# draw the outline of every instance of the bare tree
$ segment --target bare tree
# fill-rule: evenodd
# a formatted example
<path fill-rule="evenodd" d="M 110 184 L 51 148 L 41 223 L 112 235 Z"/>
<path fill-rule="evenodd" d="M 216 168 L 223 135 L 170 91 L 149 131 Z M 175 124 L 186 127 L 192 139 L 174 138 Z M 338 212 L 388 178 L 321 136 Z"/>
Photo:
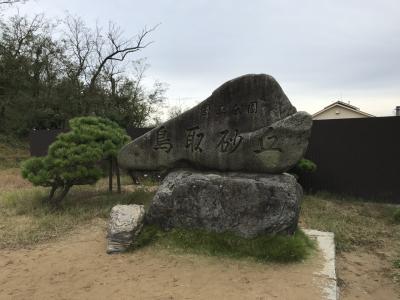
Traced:
<path fill-rule="evenodd" d="M 105 80 L 109 82 L 110 88 L 110 92 L 111 96 L 115 97 L 117 94 L 117 90 L 118 84 L 123 80 L 123 76 L 118 76 L 123 73 L 123 71 L 114 61 L 110 61 L 104 68 L 104 74 Z"/>
<path fill-rule="evenodd" d="M 80 17 L 76 17 L 71 15 L 67 15 L 63 22 L 66 28 L 64 31 L 64 37 L 62 41 L 64 45 L 64 49 L 66 50 L 64 63 L 66 67 L 66 71 L 67 75 L 75 84 L 79 84 L 81 81 L 86 82 L 88 75 L 87 73 L 90 56 L 93 54 L 94 48 L 93 34 Z"/>
<path fill-rule="evenodd" d="M 88 90 L 93 91 L 95 87 L 96 81 L 107 63 L 111 61 L 117 61 L 121 62 L 131 53 L 137 52 L 145 48 L 153 42 L 146 42 L 145 40 L 148 35 L 156 29 L 158 25 L 149 29 L 145 28 L 134 38 L 127 39 L 123 39 L 123 32 L 120 27 L 116 26 L 114 23 L 110 22 L 108 31 L 105 38 L 101 33 L 101 29 L 97 27 L 95 42 L 95 50 L 97 54 L 98 63 L 93 70 Z"/>
<path fill-rule="evenodd" d="M 117 97 L 113 105 L 119 105 L 124 115 L 134 122 L 129 122 L 126 126 L 144 126 L 150 115 L 153 115 L 162 105 L 165 99 L 165 94 L 167 87 L 167 85 L 158 81 L 155 81 L 151 89 L 145 87 L 143 83 L 146 71 L 149 66 L 144 58 L 131 62 L 134 69 L 130 68 L 130 74 L 129 79 L 124 75 L 120 68 L 114 69 L 111 71 L 104 71 L 105 74 L 109 74 L 112 78 L 111 87 L 112 94 L 114 88 Z M 105 70 L 109 70 L 109 65 L 114 63 L 114 61 L 110 61 L 106 66 Z M 116 72 L 118 69 L 121 73 Z"/>
<path fill-rule="evenodd" d="M 8 8 L 13 6 L 15 4 L 23 4 L 27 2 L 29 0 L 0 0 L 0 14 Z"/>
<path fill-rule="evenodd" d="M 53 40 L 52 36 L 54 25 L 43 17 L 42 13 L 30 19 L 19 15 L 14 16 L 10 18 L 8 24 L 1 23 L 0 30 L 2 33 L 2 43 L 0 43 L 0 49 L 3 56 L 3 63 L 5 63 L 7 57 L 8 63 L 13 63 L 19 65 L 18 70 L 24 69 L 24 76 L 30 76 L 32 87 L 31 92 L 34 97 L 38 96 L 39 92 L 39 85 L 44 82 L 51 85 L 53 82 L 59 70 L 55 70 L 55 66 L 59 67 L 58 60 L 60 49 Z"/>
<path fill-rule="evenodd" d="M 10 18 L 10 25 L 6 28 L 2 28 L 3 30 L 4 37 L 8 44 L 8 47 L 12 47 L 12 54 L 15 58 L 21 54 L 21 50 L 25 52 L 24 55 L 32 50 L 32 42 L 35 41 L 35 37 L 40 35 L 49 28 L 48 23 L 44 20 L 44 16 L 41 14 L 36 15 L 30 20 L 26 18 L 19 15 L 14 16 Z"/>
<path fill-rule="evenodd" d="M 142 30 L 138 35 L 131 38 L 125 37 L 122 30 L 111 22 L 107 31 L 98 26 L 89 28 L 81 18 L 69 15 L 64 20 L 55 22 L 47 20 L 42 14 L 30 18 L 18 15 L 0 22 L 0 96 L 5 99 L 0 100 L 0 127 L 16 131 L 22 126 L 24 132 L 30 128 L 62 128 L 68 119 L 80 115 L 96 115 L 109 118 L 117 122 L 122 126 L 143 126 L 164 100 L 166 87 L 159 82 L 155 82 L 152 88 L 145 87 L 143 80 L 147 65 L 145 60 L 132 60 L 133 54 L 149 46 L 148 36 L 156 27 Z M 26 109 L 24 113 L 16 113 L 22 108 Z M 18 125 L 24 122 L 23 126 Z"/>
<path fill-rule="evenodd" d="M 25 3 L 29 0 L 3 0 L 5 1 L 0 1 L 0 5 L 10 5 L 20 3 Z"/>
<path fill-rule="evenodd" d="M 177 105 L 173 105 L 175 106 L 171 106 L 168 111 L 168 118 L 171 119 L 175 118 L 182 114 L 184 111 L 182 107 Z"/>

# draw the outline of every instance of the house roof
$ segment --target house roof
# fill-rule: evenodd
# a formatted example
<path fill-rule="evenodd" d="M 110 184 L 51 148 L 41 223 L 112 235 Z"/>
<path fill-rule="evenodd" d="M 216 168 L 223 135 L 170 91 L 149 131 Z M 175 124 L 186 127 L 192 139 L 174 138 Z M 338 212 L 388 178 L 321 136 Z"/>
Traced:
<path fill-rule="evenodd" d="M 357 107 L 341 101 L 337 101 L 327 106 L 323 109 L 313 114 L 312 117 L 314 117 L 334 107 L 338 106 L 349 110 L 366 116 L 371 117 L 375 117 L 375 116 L 362 111 Z"/>

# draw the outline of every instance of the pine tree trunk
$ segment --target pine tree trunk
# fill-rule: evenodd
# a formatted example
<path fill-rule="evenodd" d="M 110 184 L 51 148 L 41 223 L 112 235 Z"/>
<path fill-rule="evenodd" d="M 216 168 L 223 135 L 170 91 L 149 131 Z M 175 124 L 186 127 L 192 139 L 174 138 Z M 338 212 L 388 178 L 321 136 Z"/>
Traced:
<path fill-rule="evenodd" d="M 50 204 L 51 203 L 54 197 L 54 195 L 57 189 L 57 186 L 52 186 L 50 191 L 49 196 L 47 200 Z"/>
<path fill-rule="evenodd" d="M 71 185 L 65 185 L 61 193 L 54 199 L 54 204 L 57 209 L 61 208 L 60 207 L 60 205 L 63 199 L 65 198 L 71 187 Z"/>
<path fill-rule="evenodd" d="M 141 184 L 140 183 L 138 176 L 136 176 L 136 174 L 132 171 L 128 171 L 128 175 L 131 177 L 133 184 L 137 185 Z"/>
<path fill-rule="evenodd" d="M 109 158 L 109 192 L 112 192 L 113 186 L 113 161 L 111 155 Z"/>
<path fill-rule="evenodd" d="M 121 191 L 120 175 L 120 173 L 119 166 L 118 161 L 119 160 L 115 159 L 115 165 L 117 180 L 117 186 L 118 192 L 120 195 Z"/>

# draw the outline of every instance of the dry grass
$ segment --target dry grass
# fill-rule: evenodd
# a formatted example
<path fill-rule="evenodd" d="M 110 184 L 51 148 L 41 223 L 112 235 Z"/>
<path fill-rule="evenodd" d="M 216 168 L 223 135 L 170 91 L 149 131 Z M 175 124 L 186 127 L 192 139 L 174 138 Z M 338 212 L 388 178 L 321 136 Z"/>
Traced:
<path fill-rule="evenodd" d="M 27 142 L 21 141 L 11 137 L 0 135 L 0 170 L 19 167 L 20 162 L 30 157 L 29 151 L 29 147 Z"/>
<path fill-rule="evenodd" d="M 0 171 L 0 214 L 2 218 L 0 222 L 0 236 L 3 242 L 14 235 L 11 228 L 15 227 L 15 235 L 19 241 L 25 240 L 21 226 L 26 226 L 33 242 L 44 239 L 40 237 L 34 238 L 31 231 L 41 231 L 44 227 L 51 228 L 46 218 L 61 218 L 59 224 L 64 223 L 63 227 L 70 228 L 86 219 L 90 219 L 98 216 L 107 217 L 109 208 L 114 204 L 120 202 L 128 203 L 147 202 L 156 190 L 156 186 L 143 186 L 138 190 L 138 186 L 130 185 L 130 177 L 122 177 L 123 191 L 121 195 L 107 193 L 108 183 L 107 178 L 101 179 L 95 186 L 81 186 L 74 187 L 65 202 L 64 212 L 59 215 L 52 212 L 47 206 L 43 206 L 42 201 L 47 195 L 47 189 L 33 186 L 28 182 L 21 178 L 19 169 L 13 168 Z M 340 199 L 336 196 L 327 194 L 306 195 L 302 204 L 301 223 L 303 227 L 335 232 L 337 251 L 351 250 L 361 246 L 376 249 L 382 248 L 390 241 L 400 241 L 400 224 L 396 223 L 393 218 L 394 207 L 389 205 L 356 201 L 356 199 Z M 55 232 L 60 232 L 65 229 L 53 228 L 50 232 L 50 238 Z M 61 220 L 64 217 L 75 217 L 75 220 Z"/>
<path fill-rule="evenodd" d="M 302 226 L 320 230 L 334 232 L 336 248 L 339 255 L 338 260 L 340 261 L 346 253 L 370 254 L 381 259 L 383 265 L 391 266 L 382 275 L 393 279 L 393 282 L 400 282 L 400 224 L 396 222 L 395 213 L 398 209 L 395 205 L 368 202 L 364 202 L 354 198 L 346 197 L 340 197 L 327 193 L 320 193 L 315 195 L 306 195 L 302 204 L 301 219 Z"/>
<path fill-rule="evenodd" d="M 20 161 L 29 157 L 27 144 L 6 136 L 0 136 L 0 248 L 9 248 L 24 247 L 61 236 L 80 225 L 88 223 L 97 218 L 107 218 L 111 207 L 118 203 L 124 204 L 133 203 L 147 204 L 154 194 L 154 188 L 150 185 L 140 187 L 131 185 L 131 179 L 127 176 L 123 176 L 121 181 L 123 185 L 122 194 L 113 193 L 108 193 L 108 178 L 100 179 L 97 184 L 92 186 L 74 186 L 67 197 L 61 211 L 55 211 L 44 202 L 48 194 L 48 189 L 40 187 L 33 187 L 31 183 L 22 178 L 18 166 Z"/>
<path fill-rule="evenodd" d="M 17 190 L 0 192 L 0 248 L 16 248 L 28 246 L 62 236 L 78 226 L 87 224 L 98 218 L 107 219 L 111 208 L 117 204 L 142 204 L 147 205 L 150 200 L 153 196 L 153 192 L 143 189 L 138 188 L 132 192 L 124 192 L 120 194 L 114 193 L 108 193 L 106 189 L 100 191 L 96 186 L 80 186 L 72 189 L 70 193 L 65 200 L 61 210 L 56 211 L 42 201 L 47 197 L 48 190 L 44 188 L 35 187 Z"/>
<path fill-rule="evenodd" d="M 122 194 L 111 194 L 107 192 L 108 181 L 105 177 L 95 185 L 74 187 L 65 200 L 61 211 L 55 211 L 42 201 L 47 197 L 48 190 L 40 187 L 24 186 L 24 188 L 16 188 L 17 184 L 10 181 L 0 191 L 0 248 L 15 248 L 26 247 L 64 235 L 76 227 L 84 225 L 98 218 L 108 218 L 111 208 L 116 204 L 141 204 L 148 205 L 155 192 L 155 186 L 141 186 L 125 185 Z M 278 261 L 285 262 L 302 260 L 309 254 L 313 247 L 313 243 L 300 231 L 293 237 L 262 237 L 250 240 L 242 239 L 230 234 L 214 234 L 192 230 L 171 231 L 171 234 L 163 233 L 163 239 L 157 239 L 157 243 L 170 247 L 175 246 L 188 252 L 198 252 L 203 254 L 227 256 L 236 258 L 249 257 L 262 261 Z M 17 183 L 21 181 L 17 172 L 11 172 Z M 149 237 L 149 232 L 144 230 L 145 239 Z M 156 234 L 151 235 L 153 240 L 155 236 L 160 236 L 161 230 Z M 122 182 L 130 182 L 126 177 Z"/>
<path fill-rule="evenodd" d="M 348 197 L 343 198 L 327 193 L 320 193 L 315 195 L 309 195 L 305 196 L 302 206 L 301 221 L 305 227 L 334 232 L 335 236 L 337 249 L 340 251 L 353 250 L 360 246 L 367 247 L 371 249 L 382 248 L 388 240 L 400 242 L 400 225 L 395 223 L 393 217 L 393 213 L 395 209 L 394 205 L 367 202 L 363 202 L 358 199 Z"/>
<path fill-rule="evenodd" d="M 17 189 L 32 188 L 32 184 L 28 181 L 22 178 L 20 173 L 21 173 L 19 168 L 8 168 L 10 169 L 6 169 L 0 170 L 0 192 L 3 191 L 7 191 Z"/>

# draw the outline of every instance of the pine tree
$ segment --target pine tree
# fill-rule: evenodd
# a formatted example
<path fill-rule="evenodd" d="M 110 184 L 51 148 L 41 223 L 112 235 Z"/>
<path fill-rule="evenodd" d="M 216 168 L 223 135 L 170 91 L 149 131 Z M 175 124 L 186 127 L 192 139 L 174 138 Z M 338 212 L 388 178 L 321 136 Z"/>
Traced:
<path fill-rule="evenodd" d="M 112 163 L 116 161 L 116 157 L 119 150 L 129 139 L 124 130 L 117 125 L 116 123 L 106 119 L 97 117 L 80 117 L 69 120 L 71 131 L 59 135 L 54 143 L 49 147 L 49 151 L 47 157 L 37 158 L 32 158 L 24 162 L 22 166 L 22 175 L 35 185 L 47 187 L 51 187 L 48 199 L 49 202 L 58 207 L 69 191 L 72 186 L 77 185 L 93 184 L 101 177 L 102 173 L 99 162 L 105 159 L 110 160 L 110 176 L 112 176 Z"/>

